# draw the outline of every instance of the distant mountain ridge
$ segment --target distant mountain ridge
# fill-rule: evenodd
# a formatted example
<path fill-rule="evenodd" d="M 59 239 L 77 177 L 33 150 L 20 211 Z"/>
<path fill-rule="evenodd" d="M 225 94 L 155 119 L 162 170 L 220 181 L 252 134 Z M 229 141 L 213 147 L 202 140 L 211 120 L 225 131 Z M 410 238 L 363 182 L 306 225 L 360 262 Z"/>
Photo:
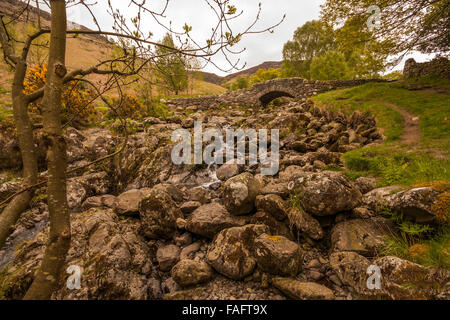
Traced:
<path fill-rule="evenodd" d="M 223 77 L 217 75 L 213 73 L 203 72 L 198 72 L 203 76 L 203 81 L 219 85 L 227 82 L 236 78 L 244 76 L 249 76 L 253 75 L 260 69 L 270 69 L 268 68 L 278 69 L 282 67 L 282 61 L 268 61 L 259 65 L 228 75 Z"/>

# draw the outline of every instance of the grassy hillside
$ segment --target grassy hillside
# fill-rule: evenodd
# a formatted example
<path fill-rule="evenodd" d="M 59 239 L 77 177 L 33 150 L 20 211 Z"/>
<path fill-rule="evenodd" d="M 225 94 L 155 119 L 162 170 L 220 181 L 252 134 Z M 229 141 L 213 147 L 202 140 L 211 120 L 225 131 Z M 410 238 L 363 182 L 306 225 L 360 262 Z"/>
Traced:
<path fill-rule="evenodd" d="M 349 175 L 355 178 L 367 174 L 377 176 L 380 186 L 398 184 L 410 185 L 439 180 L 450 180 L 450 81 L 446 80 L 421 79 L 391 83 L 373 83 L 354 88 L 334 91 L 318 95 L 312 99 L 321 107 L 341 111 L 347 115 L 357 110 L 374 115 L 386 138 L 386 142 L 380 146 L 374 146 L 352 151 L 344 155 Z"/>
<path fill-rule="evenodd" d="M 445 192 L 440 200 L 443 212 L 449 209 L 448 197 L 450 186 L 450 80 L 417 79 L 392 83 L 367 84 L 356 88 L 339 90 L 318 95 L 313 99 L 319 106 L 349 114 L 357 110 L 370 113 L 376 117 L 379 126 L 383 129 L 386 140 L 383 145 L 371 146 L 346 153 L 344 157 L 346 168 L 345 173 L 353 179 L 362 176 L 375 176 L 380 186 L 397 185 L 420 187 L 429 186 Z M 450 228 L 444 225 L 437 232 L 431 232 L 428 226 L 415 225 L 411 227 L 405 224 L 401 232 L 386 238 L 386 243 L 379 255 L 393 255 L 432 267 L 450 268 L 450 256 L 448 250 L 450 243 Z M 395 220 L 396 213 L 385 212 Z"/>

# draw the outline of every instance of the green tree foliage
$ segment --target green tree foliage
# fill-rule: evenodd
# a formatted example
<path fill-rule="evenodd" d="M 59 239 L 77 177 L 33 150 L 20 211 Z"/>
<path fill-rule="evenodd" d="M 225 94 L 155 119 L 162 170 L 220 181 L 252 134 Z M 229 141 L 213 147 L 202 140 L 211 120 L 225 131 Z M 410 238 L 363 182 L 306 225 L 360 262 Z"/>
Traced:
<path fill-rule="evenodd" d="M 186 64 L 187 64 L 186 59 L 183 55 L 175 53 L 176 49 L 172 36 L 170 34 L 166 34 L 161 43 L 163 46 L 157 47 L 156 54 L 158 57 L 155 65 L 157 73 L 157 81 L 162 87 L 176 94 L 177 95 L 188 87 L 188 74 Z"/>
<path fill-rule="evenodd" d="M 250 85 L 252 85 L 270 80 L 272 80 L 280 77 L 280 70 L 270 68 L 268 69 L 258 69 L 255 75 L 252 76 L 250 80 Z"/>
<path fill-rule="evenodd" d="M 244 89 L 249 87 L 249 78 L 244 76 L 239 78 L 231 84 L 231 90 L 235 90 Z"/>
<path fill-rule="evenodd" d="M 300 76 L 299 77 L 309 78 L 309 67 L 313 58 L 319 56 L 324 53 L 335 48 L 335 36 L 332 28 L 328 25 L 320 21 L 313 20 L 306 23 L 295 31 L 292 41 L 288 41 L 284 46 L 283 51 L 283 76 L 288 77 Z"/>
<path fill-rule="evenodd" d="M 351 76 L 351 72 L 346 61 L 344 54 L 338 51 L 329 51 L 319 57 L 313 58 L 310 68 L 310 75 L 311 79 L 316 80 L 336 80 L 347 79 Z"/>
<path fill-rule="evenodd" d="M 370 31 L 361 27 L 365 22 L 358 18 L 346 20 L 345 23 L 335 30 L 325 21 L 312 21 L 308 22 L 296 30 L 292 41 L 287 42 L 284 47 L 283 52 L 284 59 L 282 71 L 282 77 L 292 77 L 296 76 L 308 79 L 325 78 L 330 79 L 339 79 L 343 76 L 349 79 L 360 78 L 371 78 L 378 77 L 379 73 L 385 69 L 388 52 L 386 49 L 386 42 L 382 43 L 374 39 Z M 331 60 L 336 60 L 340 67 L 346 68 L 337 72 L 332 72 L 326 75 L 326 70 L 318 70 L 318 65 L 323 66 Z M 312 62 L 315 61 L 315 65 L 314 76 L 312 73 Z M 342 63 L 342 54 L 346 63 Z M 334 71 L 337 67 L 332 67 Z"/>
<path fill-rule="evenodd" d="M 365 25 L 365 21 L 363 21 L 359 18 L 354 18 L 352 19 L 348 19 L 343 26 L 335 31 L 337 49 L 344 54 L 347 63 L 350 69 L 350 73 L 351 78 L 370 78 L 377 77 L 380 72 L 385 70 L 387 57 L 389 53 L 386 46 L 386 42 L 379 42 L 374 39 L 372 33 L 367 29 L 360 26 Z"/>
<path fill-rule="evenodd" d="M 375 5 L 379 7 L 381 13 L 380 22 L 373 31 L 374 39 L 379 42 L 393 55 L 405 53 L 411 50 L 417 50 L 427 54 L 436 52 L 448 54 L 450 45 L 450 2 L 446 0 L 405 0 L 401 1 L 395 0 L 327 0 L 322 7 L 322 19 L 333 26 L 339 26 L 348 21 L 354 19 L 360 22 L 360 29 L 368 30 L 367 22 L 372 16 L 374 12 L 369 12 L 369 7 Z M 373 41 L 369 39 L 354 38 L 352 43 L 368 42 Z"/>

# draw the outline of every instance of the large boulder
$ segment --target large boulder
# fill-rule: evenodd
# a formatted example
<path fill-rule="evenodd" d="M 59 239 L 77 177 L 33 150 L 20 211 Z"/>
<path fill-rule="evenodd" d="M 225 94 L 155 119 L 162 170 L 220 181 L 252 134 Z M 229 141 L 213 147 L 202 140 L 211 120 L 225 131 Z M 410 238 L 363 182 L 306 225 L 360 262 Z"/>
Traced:
<path fill-rule="evenodd" d="M 119 215 L 128 215 L 126 216 L 134 215 L 139 213 L 139 205 L 142 200 L 150 193 L 151 189 L 133 189 L 120 194 L 116 199 L 114 205 L 114 211 Z"/>
<path fill-rule="evenodd" d="M 371 264 L 369 260 L 355 252 L 345 251 L 347 252 L 335 252 L 330 255 L 330 265 L 332 269 L 342 283 L 352 288 L 359 294 L 368 294 L 369 292 L 367 286 L 367 270 Z"/>
<path fill-rule="evenodd" d="M 176 222 L 178 218 L 182 218 L 183 214 L 176 205 L 171 196 L 165 192 L 160 192 L 157 190 L 153 190 L 139 203 L 139 211 L 142 223 L 142 231 L 145 236 L 151 239 L 169 239 L 173 237 L 177 227 Z"/>
<path fill-rule="evenodd" d="M 294 182 L 296 191 L 302 203 L 303 209 L 309 213 L 319 216 L 326 216 L 333 215 L 339 212 L 351 210 L 359 205 L 362 197 L 360 190 L 342 173 L 329 171 L 318 173 L 313 173 L 299 178 Z"/>
<path fill-rule="evenodd" d="M 369 219 L 355 219 L 342 222 L 334 226 L 331 233 L 332 251 L 353 251 L 365 256 L 373 256 L 377 253 L 379 248 L 385 243 L 385 237 L 392 236 L 395 232 L 395 227 L 393 222 L 381 217 L 377 217 Z"/>
<path fill-rule="evenodd" d="M 362 204 L 366 207 L 374 211 L 380 211 L 389 208 L 389 197 L 402 189 L 400 186 L 391 186 L 385 187 L 375 189 L 363 195 Z"/>
<path fill-rule="evenodd" d="M 431 187 L 424 187 L 405 190 L 398 186 L 392 186 L 390 187 L 378 188 L 364 195 L 363 200 L 363 204 L 370 209 L 377 212 L 388 210 L 394 211 L 410 218 L 417 223 L 432 223 L 436 222 L 436 213 L 433 209 L 440 196 L 440 192 Z"/>
<path fill-rule="evenodd" d="M 258 195 L 261 188 L 261 185 L 258 179 L 254 178 L 252 174 L 248 173 L 244 173 L 234 177 L 226 181 L 223 188 L 223 201 L 226 208 L 231 214 L 236 215 L 245 215 L 250 213 L 254 208 L 255 199 Z"/>
<path fill-rule="evenodd" d="M 236 227 L 223 230 L 218 234 L 210 245 L 206 258 L 208 263 L 218 272 L 229 278 L 236 280 L 240 280 L 250 275 L 254 270 L 256 266 L 256 261 L 252 254 L 255 239 L 260 235 L 268 231 L 268 227 L 261 225 L 248 225 L 243 227 Z"/>
<path fill-rule="evenodd" d="M 69 179 L 67 183 L 67 199 L 68 205 L 70 209 L 79 208 L 87 197 L 98 195 L 102 195 L 108 193 L 109 189 L 109 181 L 108 176 L 106 172 L 98 172 L 84 175 L 79 177 Z"/>
<path fill-rule="evenodd" d="M 213 277 L 213 271 L 210 266 L 206 263 L 202 261 L 197 261 L 186 259 L 182 260 L 172 268 L 171 274 L 173 279 L 182 287 L 187 287 L 196 285 L 207 282 Z"/>
<path fill-rule="evenodd" d="M 256 206 L 258 210 L 265 212 L 271 215 L 278 220 L 281 221 L 285 220 L 287 216 L 287 207 L 284 201 L 280 196 L 273 194 L 267 195 L 261 195 L 256 198 Z"/>
<path fill-rule="evenodd" d="M 450 279 L 450 273 L 447 271 L 436 272 L 418 264 L 397 257 L 387 256 L 374 261 L 374 265 L 380 268 L 381 274 L 381 288 L 380 293 L 394 300 L 405 300 L 420 299 L 431 300 L 440 294 L 441 290 Z"/>
<path fill-rule="evenodd" d="M 319 240 L 323 238 L 324 234 L 323 230 L 319 222 L 313 217 L 302 210 L 297 208 L 291 208 L 288 212 L 289 221 L 291 225 L 295 226 L 298 230 L 306 234 L 310 238 L 315 240 Z"/>
<path fill-rule="evenodd" d="M 186 225 L 186 230 L 198 235 L 211 239 L 219 232 L 227 228 L 241 226 L 245 225 L 245 221 L 239 217 L 231 216 L 223 206 L 217 203 L 211 203 L 200 207 L 197 209 L 188 217 Z"/>
<path fill-rule="evenodd" d="M 241 166 L 234 162 L 229 162 L 231 163 L 226 163 L 221 166 L 216 172 L 217 178 L 222 181 L 225 181 L 233 177 L 238 175 L 241 171 Z"/>
<path fill-rule="evenodd" d="M 411 218 L 417 223 L 430 223 L 435 221 L 435 215 L 433 211 L 433 205 L 438 199 L 440 193 L 429 187 L 425 187 L 421 188 L 416 188 L 399 192 L 389 197 L 388 200 L 391 209 Z"/>
<path fill-rule="evenodd" d="M 271 236 L 267 234 L 262 234 L 255 240 L 254 249 L 254 258 L 255 256 L 259 268 L 263 271 L 272 274 L 284 276 L 295 276 L 301 271 L 303 260 L 303 253 L 298 244 L 281 236 Z"/>
<path fill-rule="evenodd" d="M 335 298 L 333 291 L 326 287 L 322 285 L 316 283 L 308 282 L 301 282 L 293 279 L 287 278 L 282 278 L 278 277 L 273 279 L 272 280 L 272 284 L 283 293 L 290 298 L 298 300 L 334 300 Z"/>

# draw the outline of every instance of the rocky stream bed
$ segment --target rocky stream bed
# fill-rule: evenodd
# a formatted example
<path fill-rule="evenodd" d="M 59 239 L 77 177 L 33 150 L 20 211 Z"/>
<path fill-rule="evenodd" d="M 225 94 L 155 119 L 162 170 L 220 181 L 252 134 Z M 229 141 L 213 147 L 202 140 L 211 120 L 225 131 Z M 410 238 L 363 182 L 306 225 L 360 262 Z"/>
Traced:
<path fill-rule="evenodd" d="M 448 299 L 450 295 L 449 275 L 446 271 L 428 268 L 396 257 L 381 257 L 378 251 L 385 237 L 397 232 L 395 224 L 381 214 L 386 208 L 403 212 L 419 222 L 433 223 L 435 218 L 432 208 L 440 193 L 431 187 L 410 189 L 395 186 L 378 188 L 375 178 L 363 177 L 353 181 L 341 172 L 344 166 L 340 156 L 347 151 L 383 142 L 383 135 L 377 128 L 375 119 L 357 112 L 350 116 L 318 109 L 312 102 L 303 100 L 298 102 L 286 101 L 283 105 L 271 108 L 246 108 L 231 106 L 200 110 L 195 105 L 178 111 L 169 119 L 148 118 L 140 121 L 136 132 L 130 136 L 125 151 L 119 156 L 71 175 L 68 184 L 68 201 L 71 211 L 72 243 L 67 258 L 67 266 L 76 265 L 83 270 L 80 290 L 70 290 L 64 285 L 68 275 L 64 274 L 59 290 L 52 297 L 56 299 L 314 299 Z M 174 165 L 170 157 L 172 148 L 171 133 L 178 128 L 192 129 L 195 121 L 202 121 L 205 128 L 227 128 L 280 129 L 280 173 L 274 177 L 261 175 L 261 165 L 241 165 L 231 162 L 221 165 Z M 0 299 L 19 299 L 23 297 L 43 256 L 48 229 L 48 213 L 44 188 L 37 191 L 28 211 L 23 214 L 0 254 Z M 69 170 L 116 151 L 124 137 L 108 129 L 77 130 L 69 127 L 65 135 L 68 144 Z M 4 152 L 0 161 L 3 170 L 20 164 L 17 141 L 0 133 L 0 146 Z M 20 180 L 2 175 L 0 179 L 0 201 L 20 188 Z M 366 283 L 368 277 L 367 270 L 370 265 L 379 266 L 382 277 L 380 290 L 368 290 Z"/>

